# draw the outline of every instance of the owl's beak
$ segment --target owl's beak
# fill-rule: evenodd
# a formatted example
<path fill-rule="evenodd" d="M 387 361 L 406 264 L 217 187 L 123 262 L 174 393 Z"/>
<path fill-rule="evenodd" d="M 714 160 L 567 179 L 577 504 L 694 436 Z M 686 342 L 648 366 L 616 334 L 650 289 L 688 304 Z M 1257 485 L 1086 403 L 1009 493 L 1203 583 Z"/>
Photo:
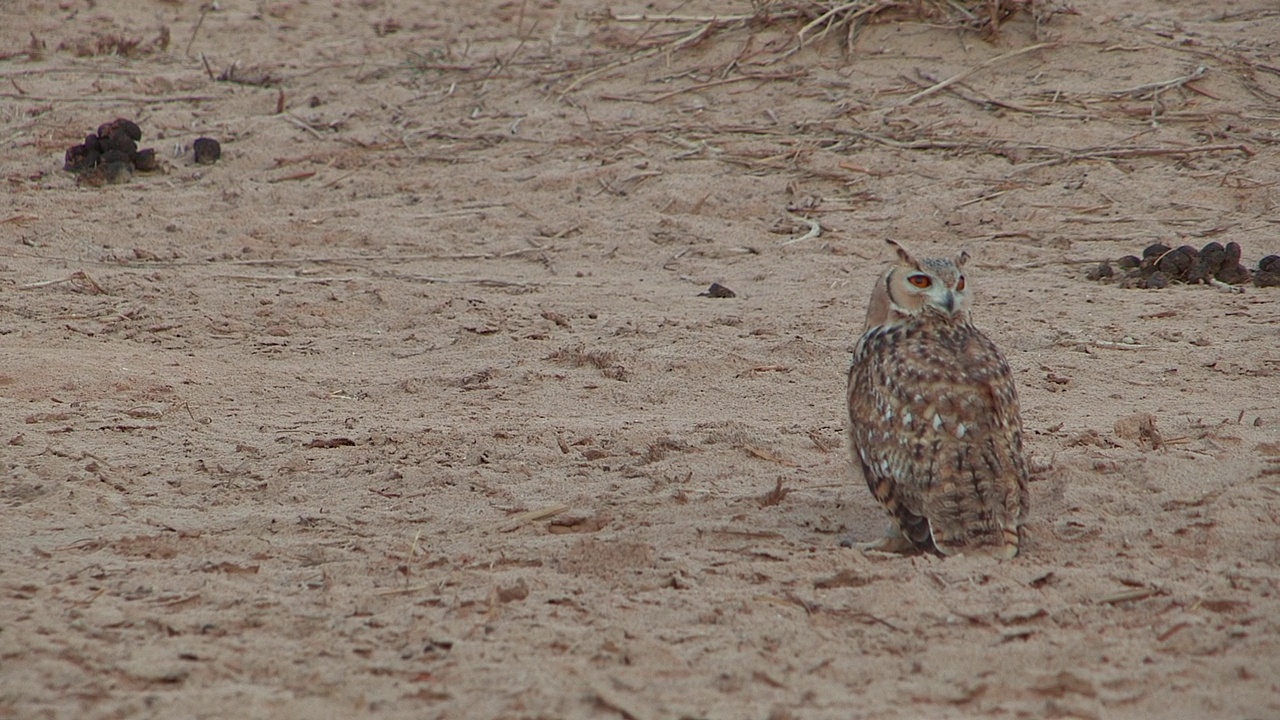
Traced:
<path fill-rule="evenodd" d="M 956 299 L 954 293 L 948 290 L 945 294 L 942 304 L 949 314 L 954 314 L 956 306 Z"/>

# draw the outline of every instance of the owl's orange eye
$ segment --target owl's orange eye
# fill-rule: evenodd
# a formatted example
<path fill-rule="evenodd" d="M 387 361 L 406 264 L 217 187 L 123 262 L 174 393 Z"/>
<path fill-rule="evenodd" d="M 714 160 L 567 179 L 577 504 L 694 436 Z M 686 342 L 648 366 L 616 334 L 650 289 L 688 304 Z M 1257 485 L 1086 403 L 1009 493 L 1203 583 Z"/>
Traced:
<path fill-rule="evenodd" d="M 909 283 L 918 288 L 924 289 L 931 287 L 932 281 L 927 275 L 919 274 L 914 274 L 907 278 Z"/>
<path fill-rule="evenodd" d="M 965 287 L 965 281 L 964 277 L 960 277 L 955 287 L 956 291 L 964 291 Z"/>

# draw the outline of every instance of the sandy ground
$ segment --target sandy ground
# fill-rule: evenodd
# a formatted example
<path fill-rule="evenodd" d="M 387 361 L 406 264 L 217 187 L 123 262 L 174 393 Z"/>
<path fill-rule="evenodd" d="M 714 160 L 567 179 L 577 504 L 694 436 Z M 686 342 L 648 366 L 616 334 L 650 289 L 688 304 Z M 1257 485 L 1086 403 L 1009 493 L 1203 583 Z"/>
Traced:
<path fill-rule="evenodd" d="M 865 26 L 848 52 L 843 25 L 793 53 L 803 20 L 777 16 L 747 24 L 699 19 L 753 12 L 746 2 L 615 4 L 613 19 L 586 0 L 452 3 L 222 0 L 204 15 L 196 2 L 0 0 L 0 501 L 0 716 L 16 718 L 1280 718 L 1280 289 L 1125 289 L 1084 279 L 1088 264 L 1154 243 L 1241 242 L 1246 263 L 1280 251 L 1280 19 L 1273 2 L 1072 1 L 1017 14 L 991 35 L 908 18 Z M 862 554 L 839 543 L 878 538 L 887 522 L 850 465 L 844 443 L 843 373 L 888 236 L 925 253 L 971 251 L 976 321 L 1004 348 L 1019 383 L 1033 464 L 1031 539 L 1015 562 Z M 133 117 L 165 167 L 120 186 L 88 187 L 61 169 L 63 151 L 105 121 Z M 224 144 L 218 165 L 194 166 L 189 143 L 204 134 Z M 735 290 L 733 299 L 699 296 L 714 281 Z M 640 22 L 620 16 L 644 12 L 693 20 Z"/>

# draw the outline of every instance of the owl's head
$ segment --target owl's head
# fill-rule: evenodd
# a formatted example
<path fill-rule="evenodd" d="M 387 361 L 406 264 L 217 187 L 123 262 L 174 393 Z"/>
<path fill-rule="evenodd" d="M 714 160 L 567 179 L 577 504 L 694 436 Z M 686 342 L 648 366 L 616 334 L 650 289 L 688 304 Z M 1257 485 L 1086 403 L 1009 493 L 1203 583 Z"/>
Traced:
<path fill-rule="evenodd" d="M 953 258 L 916 258 L 894 240 L 886 241 L 897 250 L 897 264 L 883 274 L 873 292 L 867 318 L 867 327 L 873 327 L 929 313 L 936 313 L 953 320 L 967 319 L 969 305 L 963 268 L 969 257 L 965 251 Z"/>

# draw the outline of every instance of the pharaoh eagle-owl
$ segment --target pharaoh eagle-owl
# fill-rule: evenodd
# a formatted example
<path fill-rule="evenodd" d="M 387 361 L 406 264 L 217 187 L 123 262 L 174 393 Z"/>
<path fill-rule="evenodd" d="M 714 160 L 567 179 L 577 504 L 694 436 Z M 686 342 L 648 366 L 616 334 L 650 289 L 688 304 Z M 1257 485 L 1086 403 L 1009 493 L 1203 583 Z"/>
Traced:
<path fill-rule="evenodd" d="M 870 299 L 865 329 L 855 348 L 848 378 L 849 433 L 854 464 L 860 467 L 872 494 L 886 508 L 894 523 L 887 537 L 866 547 L 899 552 L 923 550 L 949 555 L 970 551 L 1012 558 L 1019 552 L 1023 523 L 1028 511 L 1028 464 L 1024 454 L 1018 398 L 1010 367 L 993 342 L 970 322 L 964 273 L 967 252 L 952 259 L 916 258 L 892 240 L 899 262 L 880 277 Z"/>

